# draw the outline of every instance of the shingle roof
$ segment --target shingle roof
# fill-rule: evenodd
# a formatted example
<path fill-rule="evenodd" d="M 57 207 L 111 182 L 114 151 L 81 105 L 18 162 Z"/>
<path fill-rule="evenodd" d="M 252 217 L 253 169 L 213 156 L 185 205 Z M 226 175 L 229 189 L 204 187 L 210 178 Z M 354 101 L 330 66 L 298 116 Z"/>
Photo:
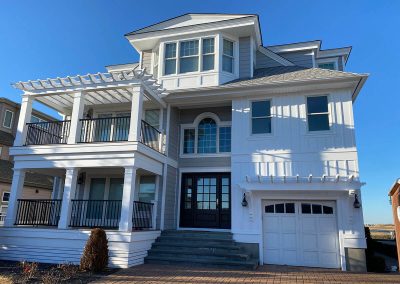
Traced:
<path fill-rule="evenodd" d="M 14 136 L 10 133 L 0 130 L 0 145 L 3 145 L 12 146 L 14 141 Z"/>
<path fill-rule="evenodd" d="M 31 186 L 43 188 L 48 189 L 52 189 L 53 185 L 52 177 L 40 174 L 27 172 L 25 178 L 25 185 L 27 186 Z M 3 182 L 11 183 L 12 182 L 13 172 L 13 163 L 10 161 L 4 160 L 0 160 L 0 181 Z"/>
<path fill-rule="evenodd" d="M 222 86 L 229 87 L 236 87 L 253 86 L 267 84 L 271 83 L 290 82 L 308 80 L 319 79 L 352 78 L 356 78 L 365 74 L 359 74 L 353 73 L 334 70 L 330 70 L 318 68 L 308 68 L 297 66 L 281 66 L 277 67 L 265 68 L 255 70 L 253 78 L 244 78 L 232 81 L 225 84 Z"/>

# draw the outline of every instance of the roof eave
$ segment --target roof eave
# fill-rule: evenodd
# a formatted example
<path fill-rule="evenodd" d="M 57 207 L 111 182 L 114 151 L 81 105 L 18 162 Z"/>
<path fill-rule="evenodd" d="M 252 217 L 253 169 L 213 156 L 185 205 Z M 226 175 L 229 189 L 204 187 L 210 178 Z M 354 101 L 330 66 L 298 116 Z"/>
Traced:
<path fill-rule="evenodd" d="M 391 188 L 388 195 L 391 196 L 393 196 L 395 193 L 400 187 L 400 178 L 398 178 L 394 183 Z"/>

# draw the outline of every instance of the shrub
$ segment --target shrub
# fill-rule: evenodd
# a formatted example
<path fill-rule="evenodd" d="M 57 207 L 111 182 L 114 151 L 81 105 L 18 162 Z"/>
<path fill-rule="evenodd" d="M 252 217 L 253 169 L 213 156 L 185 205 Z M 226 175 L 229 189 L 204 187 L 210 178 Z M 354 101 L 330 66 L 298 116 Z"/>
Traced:
<path fill-rule="evenodd" d="M 90 236 L 86 244 L 80 263 L 80 267 L 82 270 L 86 270 L 94 272 L 99 272 L 103 271 L 107 267 L 108 261 L 108 243 L 105 231 L 99 228 L 94 228 L 91 232 Z"/>
<path fill-rule="evenodd" d="M 29 280 L 33 278 L 35 278 L 38 273 L 38 263 L 33 262 L 31 263 L 23 261 L 24 262 L 21 262 L 22 273 L 21 273 L 23 278 L 27 280 Z"/>

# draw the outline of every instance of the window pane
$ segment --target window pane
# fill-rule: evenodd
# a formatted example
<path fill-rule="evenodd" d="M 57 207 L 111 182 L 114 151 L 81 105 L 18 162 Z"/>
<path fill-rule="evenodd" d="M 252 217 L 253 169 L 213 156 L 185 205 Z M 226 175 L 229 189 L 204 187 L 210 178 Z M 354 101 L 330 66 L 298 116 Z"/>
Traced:
<path fill-rule="evenodd" d="M 323 69 L 334 70 L 335 70 L 335 64 L 332 62 L 328 63 L 322 63 L 318 64 L 318 67 Z"/>
<path fill-rule="evenodd" d="M 231 127 L 220 127 L 219 136 L 219 152 L 231 152 Z"/>
<path fill-rule="evenodd" d="M 312 204 L 312 213 L 315 214 L 322 214 L 322 206 L 317 204 Z"/>
<path fill-rule="evenodd" d="M 307 108 L 308 114 L 317 113 L 321 113 L 328 112 L 328 103 L 327 96 L 319 96 L 317 97 L 307 97 Z"/>
<path fill-rule="evenodd" d="M 5 114 L 3 122 L 3 126 L 9 128 L 13 127 L 12 126 L 12 120 L 13 112 L 9 111 L 5 111 Z"/>
<path fill-rule="evenodd" d="M 233 57 L 233 42 L 229 41 L 225 39 L 223 41 L 223 54 L 228 55 Z"/>
<path fill-rule="evenodd" d="M 144 202 L 150 202 L 155 200 L 156 182 L 156 177 L 154 176 L 142 176 L 140 177 L 139 196 L 139 201 Z"/>
<path fill-rule="evenodd" d="M 210 118 L 207 118 L 202 120 L 199 124 L 198 129 L 198 153 L 216 153 L 216 135 L 217 129 L 216 124 L 214 120 Z"/>
<path fill-rule="evenodd" d="M 252 117 L 260 117 L 269 116 L 271 115 L 270 106 L 270 101 L 255 101 L 257 102 L 252 102 Z"/>
<path fill-rule="evenodd" d="M 286 203 L 285 206 L 286 213 L 295 213 L 295 204 L 293 203 Z"/>
<path fill-rule="evenodd" d="M 184 132 L 184 140 L 183 151 L 185 154 L 190 153 L 194 153 L 195 132 L 195 129 L 185 129 Z"/>
<path fill-rule="evenodd" d="M 267 205 L 269 206 L 265 206 L 265 213 L 274 213 L 274 205 Z"/>
<path fill-rule="evenodd" d="M 174 74 L 176 73 L 176 59 L 169 59 L 165 61 L 165 68 L 164 73 L 165 75 Z"/>
<path fill-rule="evenodd" d="M 206 39 L 203 39 L 203 54 L 212 53 L 214 53 L 214 38 L 210 38 Z"/>
<path fill-rule="evenodd" d="M 284 213 L 284 205 L 283 203 L 281 204 L 275 204 L 275 213 Z"/>
<path fill-rule="evenodd" d="M 328 130 L 330 129 L 329 124 L 329 118 L 328 114 L 320 114 L 316 115 L 308 115 L 308 125 L 309 131 L 317 131 Z"/>
<path fill-rule="evenodd" d="M 323 214 L 333 214 L 333 208 L 329 206 L 323 206 Z"/>
<path fill-rule="evenodd" d="M 212 70 L 214 69 L 214 55 L 212 54 L 210 55 L 203 55 L 203 71 Z"/>
<path fill-rule="evenodd" d="M 3 193 L 3 197 L 2 201 L 4 202 L 8 202 L 9 201 L 10 193 L 8 192 L 5 192 Z"/>
<path fill-rule="evenodd" d="M 252 134 L 256 134 L 271 133 L 271 118 L 256 118 L 252 119 Z"/>
<path fill-rule="evenodd" d="M 302 214 L 311 214 L 311 205 L 309 204 L 303 204 L 302 202 L 301 206 L 302 210 Z"/>
<path fill-rule="evenodd" d="M 222 59 L 223 59 L 222 65 L 222 70 L 228 72 L 233 73 L 233 58 L 229 57 L 224 55 Z"/>
<path fill-rule="evenodd" d="M 165 45 L 165 58 L 175 58 L 176 56 L 176 43 L 169 43 Z"/>
<path fill-rule="evenodd" d="M 182 73 L 198 71 L 198 56 L 193 56 L 195 57 L 189 57 L 181 58 L 180 61 L 180 68 L 179 72 Z"/>
<path fill-rule="evenodd" d="M 196 41 L 185 41 L 180 43 L 180 57 L 198 55 L 198 40 L 194 40 Z"/>

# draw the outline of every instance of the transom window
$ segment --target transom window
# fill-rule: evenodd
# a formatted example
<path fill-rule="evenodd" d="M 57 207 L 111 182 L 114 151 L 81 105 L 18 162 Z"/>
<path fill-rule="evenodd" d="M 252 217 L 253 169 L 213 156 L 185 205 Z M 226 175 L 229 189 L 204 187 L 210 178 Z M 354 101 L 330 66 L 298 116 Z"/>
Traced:
<path fill-rule="evenodd" d="M 262 101 L 256 101 L 252 102 L 252 108 L 251 112 L 252 118 L 252 134 L 264 134 L 271 133 L 271 118 L 272 120 L 271 111 L 271 104 L 270 100 L 266 100 Z"/>
<path fill-rule="evenodd" d="M 13 112 L 9 110 L 5 110 L 3 122 L 3 126 L 6 128 L 12 128 L 12 122 L 14 113 Z"/>
<path fill-rule="evenodd" d="M 303 203 L 301 205 L 301 213 L 304 214 L 322 214 L 329 215 L 333 214 L 333 207 L 319 204 L 315 204 Z"/>
<path fill-rule="evenodd" d="M 226 39 L 223 39 L 223 47 L 222 66 L 222 70 L 230 73 L 234 73 L 234 44 L 233 42 Z"/>
<path fill-rule="evenodd" d="M 290 214 L 294 214 L 295 212 L 295 203 L 276 203 L 278 204 L 274 204 L 265 206 L 265 213 L 278 213 L 282 214 L 283 213 Z"/>
<path fill-rule="evenodd" d="M 308 131 L 323 131 L 330 130 L 329 120 L 328 101 L 327 96 L 315 96 L 311 97 L 307 97 L 307 111 Z"/>
<path fill-rule="evenodd" d="M 184 127 L 182 135 L 183 137 L 182 146 L 182 150 L 183 154 L 199 154 L 222 153 L 227 153 L 231 152 L 231 126 L 225 125 L 218 125 L 216 121 L 212 118 L 208 117 L 203 119 L 196 125 L 192 127 Z"/>

